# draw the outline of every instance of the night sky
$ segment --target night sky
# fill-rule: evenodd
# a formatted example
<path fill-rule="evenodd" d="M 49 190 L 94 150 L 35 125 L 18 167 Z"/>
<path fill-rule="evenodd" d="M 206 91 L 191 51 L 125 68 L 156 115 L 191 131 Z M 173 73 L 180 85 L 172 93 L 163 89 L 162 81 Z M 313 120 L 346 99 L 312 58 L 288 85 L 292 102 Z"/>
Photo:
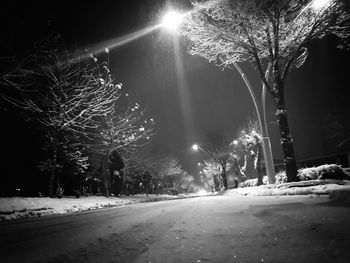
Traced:
<path fill-rule="evenodd" d="M 118 82 L 122 82 L 133 99 L 147 108 L 149 113 L 157 122 L 157 133 L 149 146 L 152 154 L 172 154 L 183 160 L 185 168 L 192 170 L 199 159 L 205 156 L 191 152 L 190 146 L 195 142 L 206 144 L 207 135 L 215 131 L 232 138 L 254 113 L 254 108 L 247 89 L 237 71 L 219 69 L 205 59 L 187 54 L 187 43 L 185 39 L 171 35 L 163 30 L 158 30 L 148 35 L 110 51 L 110 68 Z M 104 47 L 102 43 L 158 23 L 169 4 L 165 1 L 151 0 L 105 1 L 92 1 L 8 1 L 2 4 L 2 54 L 14 54 L 29 49 L 33 42 L 52 33 L 60 33 L 68 45 L 84 48 Z M 350 52 L 336 49 L 337 43 L 335 38 L 329 37 L 309 44 L 310 54 L 306 63 L 299 69 L 291 73 L 286 86 L 286 99 L 291 130 L 294 139 L 297 158 L 302 159 L 339 151 L 325 128 L 325 121 L 332 115 L 347 120 L 350 113 L 348 101 Z M 282 158 L 277 124 L 274 117 L 274 106 L 268 94 L 267 112 L 269 129 L 274 154 L 276 159 Z M 254 86 L 259 90 L 261 86 L 257 74 L 249 64 L 241 64 Z M 191 8 L 188 0 L 172 1 L 174 6 L 185 9 Z M 180 62 L 183 66 L 183 71 L 179 71 L 176 65 Z M 176 43 L 180 46 L 179 52 L 175 53 Z M 7 136 L 14 133 L 9 128 Z M 17 137 L 19 141 L 28 139 L 22 139 Z"/>

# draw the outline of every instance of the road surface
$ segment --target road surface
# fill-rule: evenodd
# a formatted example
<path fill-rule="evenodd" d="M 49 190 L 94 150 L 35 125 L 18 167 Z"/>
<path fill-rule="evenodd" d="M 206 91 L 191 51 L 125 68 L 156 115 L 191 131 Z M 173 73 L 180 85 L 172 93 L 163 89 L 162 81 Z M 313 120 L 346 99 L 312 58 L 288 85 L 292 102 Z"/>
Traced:
<path fill-rule="evenodd" d="M 192 263 L 207 262 L 278 262 L 283 263 L 294 262 L 350 262 L 350 207 L 332 202 L 326 197 L 294 196 L 284 197 L 208 196 L 196 198 L 137 204 L 124 207 L 103 209 L 67 215 L 25 219 L 0 223 L 0 262 L 114 262 L 131 263 L 149 262 L 153 263 L 180 262 Z"/>

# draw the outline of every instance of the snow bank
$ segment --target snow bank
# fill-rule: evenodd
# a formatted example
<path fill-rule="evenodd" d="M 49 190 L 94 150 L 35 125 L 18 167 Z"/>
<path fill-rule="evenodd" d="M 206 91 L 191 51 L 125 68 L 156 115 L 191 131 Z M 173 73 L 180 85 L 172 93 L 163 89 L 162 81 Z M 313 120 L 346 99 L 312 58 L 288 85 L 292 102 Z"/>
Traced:
<path fill-rule="evenodd" d="M 324 180 L 313 180 L 298 182 L 279 184 L 269 185 L 265 185 L 249 187 L 239 188 L 228 191 L 227 195 L 228 194 L 250 195 L 257 196 L 266 196 L 289 195 L 324 195 L 333 194 L 338 191 L 344 191 L 350 193 L 350 181 L 344 180 L 340 180 L 326 179 Z"/>
<path fill-rule="evenodd" d="M 344 180 L 350 180 L 350 174 L 347 170 L 342 168 L 340 165 L 334 164 L 325 164 L 315 167 L 303 168 L 298 170 L 298 174 L 297 176 L 300 181 L 317 180 L 327 179 Z M 285 171 L 279 171 L 275 176 L 275 184 L 282 184 L 287 182 L 287 177 Z M 257 186 L 258 181 L 256 177 L 255 179 L 250 179 L 240 183 L 240 187 L 248 187 Z M 268 177 L 264 175 L 263 180 L 263 184 L 266 185 L 268 184 Z"/>
<path fill-rule="evenodd" d="M 51 214 L 59 214 L 82 211 L 92 210 L 104 207 L 112 207 L 144 202 L 149 202 L 169 199 L 180 198 L 168 195 L 158 195 L 160 196 L 152 195 L 147 196 L 145 195 L 137 195 L 130 197 L 124 197 L 120 198 L 116 197 L 93 196 L 77 198 L 69 197 L 65 197 L 61 199 L 57 199 L 45 197 L 36 197 L 34 198 L 22 197 L 0 198 L 0 221 L 21 218 L 26 218 L 35 216 L 39 216 Z"/>

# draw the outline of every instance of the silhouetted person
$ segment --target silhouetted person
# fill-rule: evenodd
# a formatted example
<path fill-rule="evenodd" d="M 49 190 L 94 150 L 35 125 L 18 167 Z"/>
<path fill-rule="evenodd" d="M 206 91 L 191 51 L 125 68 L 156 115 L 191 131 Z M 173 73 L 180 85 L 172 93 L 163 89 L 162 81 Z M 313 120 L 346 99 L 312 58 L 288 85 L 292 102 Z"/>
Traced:
<path fill-rule="evenodd" d="M 146 170 L 144 174 L 144 183 L 146 191 L 146 193 L 147 197 L 150 192 L 151 182 L 152 177 L 150 173 L 148 173 L 150 172 Z"/>
<path fill-rule="evenodd" d="M 220 183 L 216 175 L 215 174 L 213 180 L 214 178 L 214 185 L 215 191 L 220 191 Z"/>
<path fill-rule="evenodd" d="M 112 191 L 115 196 L 119 196 L 121 192 L 123 184 L 123 170 L 121 170 L 125 167 L 124 162 L 118 151 L 116 149 L 112 149 L 109 155 L 110 164 L 109 165 L 109 170 L 111 181 Z"/>

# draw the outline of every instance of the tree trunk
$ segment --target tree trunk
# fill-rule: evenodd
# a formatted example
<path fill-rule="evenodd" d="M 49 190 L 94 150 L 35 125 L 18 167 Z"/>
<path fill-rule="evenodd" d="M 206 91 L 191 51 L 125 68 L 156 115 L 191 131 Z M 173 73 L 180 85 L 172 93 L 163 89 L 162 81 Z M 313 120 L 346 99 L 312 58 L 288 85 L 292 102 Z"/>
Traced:
<path fill-rule="evenodd" d="M 287 178 L 287 182 L 292 182 L 297 181 L 297 167 L 295 155 L 294 150 L 294 145 L 292 137 L 290 131 L 288 122 L 287 113 L 285 106 L 283 95 L 281 96 L 275 96 L 275 101 L 277 108 L 276 115 L 279 126 L 280 135 L 280 139 L 284 155 L 284 164 L 286 172 Z M 280 88 L 280 90 L 282 89 L 284 88 Z"/>
<path fill-rule="evenodd" d="M 262 165 L 261 167 L 262 157 L 262 153 L 263 149 L 262 148 L 262 144 L 260 143 L 258 143 L 257 148 L 257 161 L 256 165 L 257 175 L 257 180 L 258 178 L 257 184 L 258 186 L 263 184 Z"/>
<path fill-rule="evenodd" d="M 159 195 L 159 191 L 158 180 L 158 172 L 156 175 L 156 195 L 158 196 Z"/>
<path fill-rule="evenodd" d="M 221 176 L 223 181 L 224 189 L 227 190 L 228 186 L 226 171 L 226 164 L 222 164 L 222 171 Z"/>
<path fill-rule="evenodd" d="M 224 188 L 226 191 L 228 187 L 227 177 L 226 172 L 222 172 L 221 176 L 222 176 Z"/>
<path fill-rule="evenodd" d="M 215 191 L 220 191 L 220 183 L 217 177 L 217 175 L 215 175 L 213 176 L 214 184 Z"/>
<path fill-rule="evenodd" d="M 52 169 L 50 174 L 49 183 L 48 187 L 49 197 L 54 197 L 55 189 L 54 190 L 55 186 L 56 173 L 57 159 L 57 147 L 58 146 L 54 145 L 53 153 L 52 164 Z"/>
<path fill-rule="evenodd" d="M 111 192 L 111 185 L 112 185 L 111 181 L 110 172 L 106 170 L 109 169 L 108 164 L 108 158 L 109 152 L 108 149 L 104 155 L 104 158 L 101 164 L 102 166 L 102 178 L 105 189 L 105 196 L 108 197 L 110 196 Z"/>

